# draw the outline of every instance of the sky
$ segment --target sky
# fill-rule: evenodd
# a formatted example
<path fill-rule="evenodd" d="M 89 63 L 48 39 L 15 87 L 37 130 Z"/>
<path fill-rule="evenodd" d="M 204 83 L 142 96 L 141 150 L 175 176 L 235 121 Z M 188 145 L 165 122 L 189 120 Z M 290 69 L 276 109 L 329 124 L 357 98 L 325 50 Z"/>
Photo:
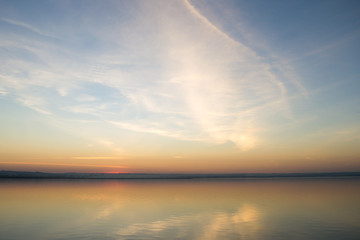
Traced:
<path fill-rule="evenodd" d="M 299 172 L 360 171 L 360 2 L 356 0 L 299 1 L 279 0 L 270 1 L 214 0 L 107 0 L 95 1 L 39 0 L 0 1 L 0 170 L 63 172 L 129 172 L 174 173 Z"/>

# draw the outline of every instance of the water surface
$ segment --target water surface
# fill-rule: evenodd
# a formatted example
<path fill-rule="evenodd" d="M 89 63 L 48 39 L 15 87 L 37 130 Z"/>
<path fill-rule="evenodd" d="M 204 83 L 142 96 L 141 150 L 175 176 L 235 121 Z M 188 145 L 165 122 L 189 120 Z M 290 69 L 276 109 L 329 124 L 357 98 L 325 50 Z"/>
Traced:
<path fill-rule="evenodd" d="M 284 239 L 360 239 L 360 178 L 336 178 L 334 179 L 249 179 L 207 180 L 47 180 L 0 180 L 0 239 L 150 239 Z"/>

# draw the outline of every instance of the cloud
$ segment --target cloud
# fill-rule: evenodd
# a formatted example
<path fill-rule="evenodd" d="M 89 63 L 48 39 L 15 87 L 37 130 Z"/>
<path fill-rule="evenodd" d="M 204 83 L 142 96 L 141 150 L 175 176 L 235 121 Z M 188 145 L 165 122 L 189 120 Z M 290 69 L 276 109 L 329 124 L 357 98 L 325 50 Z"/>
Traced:
<path fill-rule="evenodd" d="M 149 133 L 173 138 L 178 139 L 189 141 L 206 141 L 206 139 L 202 139 L 201 137 L 196 135 L 192 135 L 183 131 L 176 131 L 169 129 L 165 129 L 165 127 L 161 127 L 155 126 L 151 122 L 147 122 L 140 124 L 135 124 L 119 122 L 111 121 L 108 123 L 110 123 L 124 129 L 136 132 Z"/>
<path fill-rule="evenodd" d="M 88 160 L 90 160 L 97 159 L 95 160 L 101 159 L 99 160 L 104 159 L 117 159 L 120 157 L 116 157 L 102 156 L 83 156 L 79 157 L 72 157 L 72 159 Z"/>
<path fill-rule="evenodd" d="M 80 164 L 62 163 L 53 163 L 45 162 L 47 163 L 41 162 L 13 162 L 1 161 L 0 164 L 19 165 L 32 165 L 51 166 L 55 166 L 74 167 L 88 167 L 105 168 L 109 168 L 113 169 L 120 168 L 127 168 L 126 166 L 114 165 L 109 165 L 91 164 Z M 88 157 L 87 159 L 89 159 Z M 97 157 L 96 159 L 98 159 Z"/>
<path fill-rule="evenodd" d="M 24 28 L 30 31 L 46 37 L 52 37 L 50 38 L 54 37 L 48 34 L 43 32 L 37 28 L 31 25 L 24 22 L 13 20 L 15 19 L 4 18 L 0 18 L 0 21 L 2 21 L 15 26 L 19 27 Z"/>
<path fill-rule="evenodd" d="M 0 95 L 6 96 L 8 93 L 4 88 L 3 90 L 0 86 Z"/>
<path fill-rule="evenodd" d="M 5 66 L 1 72 L 1 82 L 7 91 L 12 92 L 19 103 L 45 115 L 54 115 L 61 119 L 69 118 L 82 120 L 85 114 L 95 118 L 100 122 L 107 123 L 109 128 L 117 128 L 163 136 L 186 141 L 200 141 L 220 144 L 231 142 L 240 149 L 246 151 L 256 148 L 263 138 L 262 133 L 268 126 L 267 120 L 278 114 L 288 117 L 290 112 L 288 86 L 283 78 L 296 79 L 292 73 L 291 66 L 266 62 L 250 47 L 226 33 L 206 16 L 188 0 L 182 1 L 148 2 L 142 4 L 130 3 L 114 3 L 120 12 L 133 12 L 131 16 L 119 14 L 109 11 L 108 19 L 112 19 L 112 26 L 100 16 L 87 14 L 92 11 L 85 11 L 65 22 L 58 22 L 62 26 L 57 30 L 38 26 L 34 23 L 7 18 L 3 21 L 38 33 L 38 38 L 25 33 L 14 32 L 0 39 L 1 46 L 11 51 L 15 45 L 19 54 L 13 59 L 9 54 L 4 57 Z M 300 92 L 306 92 L 297 79 L 295 84 Z M 32 52 L 33 59 L 25 58 L 25 52 Z M 63 7 L 59 9 L 66 14 L 71 10 Z M 72 26 L 78 21 L 81 26 L 76 29 Z M 271 69 L 278 69 L 282 74 L 278 74 Z"/>
<path fill-rule="evenodd" d="M 45 100 L 40 97 L 33 96 L 29 95 L 23 95 L 16 100 L 25 106 L 38 112 L 45 115 L 52 115 L 52 113 L 51 112 L 46 110 L 45 107 Z"/>
<path fill-rule="evenodd" d="M 226 39 L 227 40 L 231 43 L 237 45 L 240 43 L 238 42 L 232 38 L 227 34 L 217 27 L 212 23 L 203 15 L 191 4 L 189 0 L 184 0 L 184 2 L 186 6 L 192 14 L 202 21 L 202 22 L 215 32 Z"/>
<path fill-rule="evenodd" d="M 175 159 L 184 159 L 189 157 L 182 155 L 181 155 L 176 155 L 172 157 Z"/>

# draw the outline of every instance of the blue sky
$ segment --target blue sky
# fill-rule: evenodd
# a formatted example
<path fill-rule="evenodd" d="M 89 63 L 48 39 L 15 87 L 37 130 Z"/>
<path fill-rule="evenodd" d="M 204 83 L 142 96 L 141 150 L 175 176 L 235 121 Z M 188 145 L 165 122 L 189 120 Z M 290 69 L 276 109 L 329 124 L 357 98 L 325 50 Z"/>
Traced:
<path fill-rule="evenodd" d="M 221 1 L 200 0 L 148 1 L 0 1 L 0 97 L 2 113 L 0 120 L 2 146 L 0 159 L 5 169 L 31 165 L 35 169 L 44 165 L 78 166 L 117 166 L 128 171 L 226 171 L 297 171 L 349 169 L 360 168 L 358 144 L 360 140 L 359 77 L 360 4 L 356 1 Z"/>

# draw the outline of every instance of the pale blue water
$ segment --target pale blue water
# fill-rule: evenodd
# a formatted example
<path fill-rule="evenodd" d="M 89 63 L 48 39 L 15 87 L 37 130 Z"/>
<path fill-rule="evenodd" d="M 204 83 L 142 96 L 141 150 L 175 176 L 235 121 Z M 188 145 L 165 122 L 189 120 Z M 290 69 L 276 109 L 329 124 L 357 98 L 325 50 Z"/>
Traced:
<path fill-rule="evenodd" d="M 341 179 L 303 179 L 233 180 L 149 180 L 145 181 L 137 180 L 128 181 L 123 180 L 0 180 L 0 239 L 175 239 L 275 239 L 318 239 L 360 239 L 360 178 L 343 178 Z"/>

